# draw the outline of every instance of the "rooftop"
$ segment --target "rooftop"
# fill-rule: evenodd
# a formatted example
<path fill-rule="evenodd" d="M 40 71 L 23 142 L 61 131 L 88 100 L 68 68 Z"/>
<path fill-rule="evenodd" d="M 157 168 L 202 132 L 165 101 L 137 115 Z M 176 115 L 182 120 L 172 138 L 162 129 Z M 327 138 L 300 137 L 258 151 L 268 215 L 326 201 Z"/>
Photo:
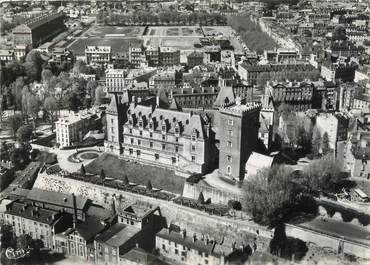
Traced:
<path fill-rule="evenodd" d="M 133 237 L 140 232 L 140 229 L 132 226 L 126 225 L 121 223 L 117 223 L 112 226 L 107 230 L 98 235 L 95 239 L 97 242 L 101 242 L 110 246 L 115 247 L 120 247 Z"/>
<path fill-rule="evenodd" d="M 220 112 L 222 113 L 235 115 L 240 116 L 244 114 L 261 108 L 261 103 L 253 102 L 249 102 L 243 105 L 239 104 L 235 104 L 231 106 L 227 107 L 224 107 L 220 108 Z"/>

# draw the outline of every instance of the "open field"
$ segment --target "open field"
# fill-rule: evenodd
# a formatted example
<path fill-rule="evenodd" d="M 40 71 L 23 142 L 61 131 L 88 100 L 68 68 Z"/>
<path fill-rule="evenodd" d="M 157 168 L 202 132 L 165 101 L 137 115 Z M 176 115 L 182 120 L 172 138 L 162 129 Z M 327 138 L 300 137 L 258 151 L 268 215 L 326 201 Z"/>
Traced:
<path fill-rule="evenodd" d="M 144 30 L 144 27 L 121 27 L 101 26 L 93 26 L 82 35 L 85 37 L 101 37 L 99 38 L 105 37 L 109 37 L 109 35 L 121 35 L 121 37 L 133 38 L 134 37 L 139 37 L 143 34 Z"/>
<path fill-rule="evenodd" d="M 100 174 L 101 169 L 104 169 L 105 175 L 108 177 L 119 179 L 123 179 L 124 174 L 125 176 L 126 174 L 130 182 L 134 182 L 142 185 L 146 185 L 149 179 L 151 182 L 153 187 L 161 189 L 175 193 L 182 194 L 185 179 L 179 176 L 176 176 L 173 171 L 151 166 L 138 164 L 133 162 L 128 162 L 117 157 L 112 155 L 104 154 L 99 157 L 90 163 L 85 167 L 86 171 L 95 174 Z"/>

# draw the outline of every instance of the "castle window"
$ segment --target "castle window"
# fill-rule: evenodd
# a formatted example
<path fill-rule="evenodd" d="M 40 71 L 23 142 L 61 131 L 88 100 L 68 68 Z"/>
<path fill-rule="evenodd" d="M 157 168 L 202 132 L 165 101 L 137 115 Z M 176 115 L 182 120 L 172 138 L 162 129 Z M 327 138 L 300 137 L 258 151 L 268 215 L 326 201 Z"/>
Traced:
<path fill-rule="evenodd" d="M 162 144 L 162 150 L 165 150 L 166 149 L 166 145 L 164 144 Z"/>
<path fill-rule="evenodd" d="M 141 140 L 138 140 L 138 145 L 141 145 Z"/>
<path fill-rule="evenodd" d="M 134 144 L 134 139 L 132 137 L 130 140 L 131 144 Z"/>
<path fill-rule="evenodd" d="M 141 120 L 139 120 L 139 127 L 141 127 L 142 129 L 143 125 L 143 121 Z"/>
<path fill-rule="evenodd" d="M 232 147 L 232 142 L 231 141 L 227 141 L 227 145 L 228 147 Z"/>
<path fill-rule="evenodd" d="M 228 134 L 229 136 L 233 136 L 233 131 L 232 130 L 228 130 Z"/>
<path fill-rule="evenodd" d="M 162 135 L 162 140 L 166 141 L 164 140 L 166 140 L 166 136 L 164 135 Z"/>
<path fill-rule="evenodd" d="M 150 133 L 150 137 L 152 138 L 153 137 L 153 133 L 151 131 Z"/>
<path fill-rule="evenodd" d="M 231 173 L 231 166 L 227 166 L 227 174 L 230 175 Z"/>
<path fill-rule="evenodd" d="M 179 140 L 178 136 L 177 138 L 176 136 L 175 141 L 178 142 Z"/>
<path fill-rule="evenodd" d="M 177 153 L 179 151 L 179 147 L 177 146 L 175 146 L 175 152 Z"/>
<path fill-rule="evenodd" d="M 195 156 L 191 156 L 192 163 L 193 162 L 195 162 L 196 158 Z"/>
<path fill-rule="evenodd" d="M 159 160 L 159 154 L 155 154 L 155 160 Z"/>
<path fill-rule="evenodd" d="M 150 146 L 152 149 L 153 145 L 153 142 L 150 142 Z"/>
<path fill-rule="evenodd" d="M 232 126 L 233 124 L 233 120 L 232 119 L 228 119 L 228 125 Z"/>
<path fill-rule="evenodd" d="M 227 155 L 227 158 L 228 162 L 232 162 L 232 156 L 231 155 Z"/>
<path fill-rule="evenodd" d="M 194 151 L 196 150 L 196 147 L 193 143 L 191 146 L 191 150 Z"/>
<path fill-rule="evenodd" d="M 138 150 L 136 151 L 138 158 L 140 156 L 141 152 L 142 151 Z"/>

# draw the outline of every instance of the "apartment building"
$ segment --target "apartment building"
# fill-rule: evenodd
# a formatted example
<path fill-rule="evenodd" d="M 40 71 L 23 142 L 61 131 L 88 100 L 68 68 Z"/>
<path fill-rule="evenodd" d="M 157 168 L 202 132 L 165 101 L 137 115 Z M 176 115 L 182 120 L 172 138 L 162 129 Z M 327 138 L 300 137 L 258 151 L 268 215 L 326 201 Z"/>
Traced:
<path fill-rule="evenodd" d="M 102 65 L 110 63 L 111 59 L 111 47 L 109 46 L 86 46 L 85 49 L 85 60 L 87 64 L 96 65 Z"/>
<path fill-rule="evenodd" d="M 113 92 L 121 92 L 124 90 L 125 86 L 125 76 L 126 74 L 124 69 L 107 69 L 106 72 L 106 88 L 108 93 Z"/>
<path fill-rule="evenodd" d="M 97 111 L 86 111 L 78 113 L 73 112 L 66 116 L 60 118 L 55 122 L 56 134 L 56 141 L 60 148 L 66 147 L 78 143 L 83 140 L 83 138 L 88 131 L 93 129 L 97 125 L 100 120 L 100 115 Z"/>
<path fill-rule="evenodd" d="M 159 58 L 159 65 L 162 66 L 172 66 L 179 65 L 180 63 L 180 50 L 170 47 L 160 47 Z"/>

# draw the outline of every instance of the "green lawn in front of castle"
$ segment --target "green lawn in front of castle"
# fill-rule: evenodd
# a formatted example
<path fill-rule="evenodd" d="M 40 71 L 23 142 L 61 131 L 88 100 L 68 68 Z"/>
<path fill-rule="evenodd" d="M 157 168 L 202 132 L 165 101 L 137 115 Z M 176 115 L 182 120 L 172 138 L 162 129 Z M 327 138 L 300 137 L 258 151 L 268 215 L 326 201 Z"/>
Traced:
<path fill-rule="evenodd" d="M 104 170 L 106 177 L 119 179 L 123 179 L 126 174 L 130 182 L 134 182 L 141 185 L 146 185 L 149 179 L 151 181 L 153 188 L 161 189 L 178 194 L 182 194 L 185 181 L 185 178 L 175 175 L 174 171 L 152 166 L 139 164 L 140 163 L 130 162 L 120 159 L 116 156 L 109 154 L 103 154 L 84 167 L 86 171 L 93 174 L 100 174 L 102 168 Z"/>

